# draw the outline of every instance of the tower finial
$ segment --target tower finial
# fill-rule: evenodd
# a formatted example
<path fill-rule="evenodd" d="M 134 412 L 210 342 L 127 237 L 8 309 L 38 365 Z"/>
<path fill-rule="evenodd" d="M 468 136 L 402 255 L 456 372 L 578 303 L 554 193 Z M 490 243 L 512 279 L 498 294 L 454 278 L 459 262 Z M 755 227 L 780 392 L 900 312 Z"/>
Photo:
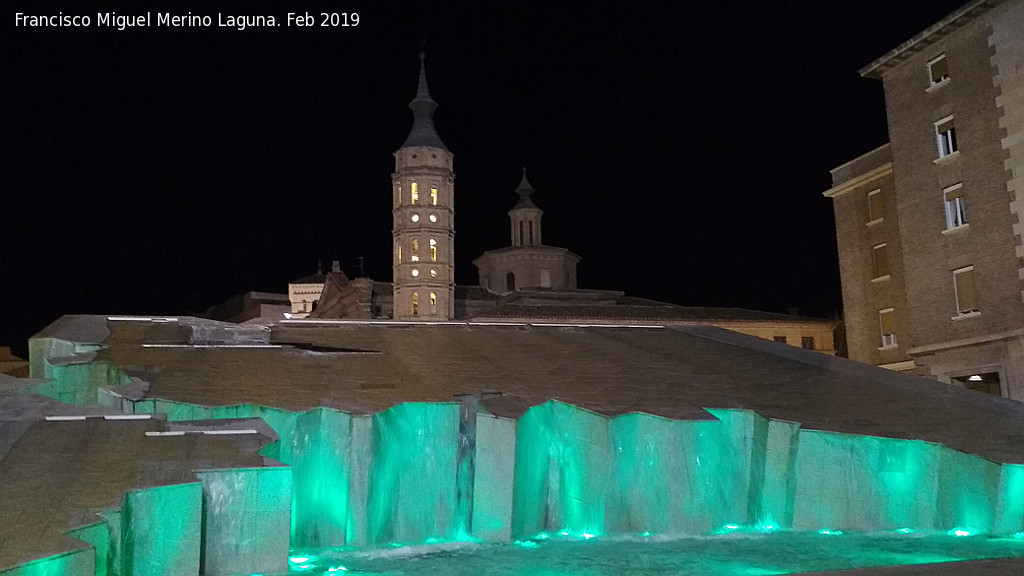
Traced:
<path fill-rule="evenodd" d="M 524 165 L 522 169 L 522 178 L 520 183 L 515 192 L 521 197 L 519 203 L 532 205 L 532 201 L 530 200 L 529 196 L 535 192 L 528 180 L 526 175 L 527 169 Z"/>
<path fill-rule="evenodd" d="M 422 50 L 419 54 L 420 62 L 419 78 L 416 95 L 409 105 L 414 115 L 414 123 L 410 132 L 402 147 L 426 146 L 447 149 L 438 135 L 433 123 L 433 114 L 437 107 L 437 103 L 430 96 L 425 69 L 425 54 Z"/>

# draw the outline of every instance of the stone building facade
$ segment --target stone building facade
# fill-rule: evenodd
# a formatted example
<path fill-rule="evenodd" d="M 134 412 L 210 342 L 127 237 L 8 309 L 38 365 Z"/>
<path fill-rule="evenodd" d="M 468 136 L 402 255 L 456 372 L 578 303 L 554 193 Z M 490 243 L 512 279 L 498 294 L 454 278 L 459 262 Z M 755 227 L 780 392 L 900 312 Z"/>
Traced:
<path fill-rule="evenodd" d="M 1024 401 L 1024 254 L 1018 213 L 1024 208 L 1024 56 L 1024 0 L 974 0 L 861 70 L 862 76 L 883 81 L 890 138 L 888 145 L 833 170 L 833 187 L 825 194 L 834 199 L 850 358 L 899 369 L 912 369 L 941 380 Z"/>

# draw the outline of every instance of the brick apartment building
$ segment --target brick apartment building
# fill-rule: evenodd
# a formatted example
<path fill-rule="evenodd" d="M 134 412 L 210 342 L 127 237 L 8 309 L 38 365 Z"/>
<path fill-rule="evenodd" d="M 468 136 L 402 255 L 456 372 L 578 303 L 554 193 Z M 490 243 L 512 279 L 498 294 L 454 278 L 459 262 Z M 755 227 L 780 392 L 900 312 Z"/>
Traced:
<path fill-rule="evenodd" d="M 849 357 L 895 370 L 912 370 L 944 381 L 1024 401 L 1024 250 L 1020 216 L 1024 209 L 1024 0 L 974 0 L 860 70 L 862 76 L 883 82 L 890 142 L 831 171 L 834 186 L 825 193 L 834 203 Z"/>

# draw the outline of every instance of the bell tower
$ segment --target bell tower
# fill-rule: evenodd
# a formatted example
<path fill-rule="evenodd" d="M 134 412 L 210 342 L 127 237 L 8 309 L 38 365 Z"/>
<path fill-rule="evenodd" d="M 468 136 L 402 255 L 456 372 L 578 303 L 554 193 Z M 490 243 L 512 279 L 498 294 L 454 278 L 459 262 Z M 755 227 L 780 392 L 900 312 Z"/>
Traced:
<path fill-rule="evenodd" d="M 453 156 L 438 136 L 433 121 L 433 114 L 437 106 L 429 94 L 424 63 L 425 56 L 421 52 L 418 87 L 415 97 L 410 104 L 414 117 L 412 129 L 402 146 L 394 153 L 396 165 L 393 175 L 393 267 L 394 317 L 398 319 L 434 321 L 451 320 L 454 316 L 454 224 L 453 195 L 454 187 Z"/>

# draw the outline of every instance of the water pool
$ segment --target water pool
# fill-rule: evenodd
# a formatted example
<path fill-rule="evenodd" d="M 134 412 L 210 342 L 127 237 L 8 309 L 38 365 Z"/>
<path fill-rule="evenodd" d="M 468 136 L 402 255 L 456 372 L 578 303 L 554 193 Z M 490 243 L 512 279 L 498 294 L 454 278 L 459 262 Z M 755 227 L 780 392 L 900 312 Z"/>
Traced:
<path fill-rule="evenodd" d="M 292 574 L 442 575 L 447 576 L 626 576 L 756 576 L 896 565 L 905 565 L 995 558 L 1024 557 L 1024 539 L 971 536 L 900 534 L 851 534 L 781 533 L 737 534 L 668 540 L 651 537 L 579 540 L 542 539 L 519 542 L 513 545 L 458 543 L 359 551 L 340 550 L 297 553 L 291 558 Z"/>

